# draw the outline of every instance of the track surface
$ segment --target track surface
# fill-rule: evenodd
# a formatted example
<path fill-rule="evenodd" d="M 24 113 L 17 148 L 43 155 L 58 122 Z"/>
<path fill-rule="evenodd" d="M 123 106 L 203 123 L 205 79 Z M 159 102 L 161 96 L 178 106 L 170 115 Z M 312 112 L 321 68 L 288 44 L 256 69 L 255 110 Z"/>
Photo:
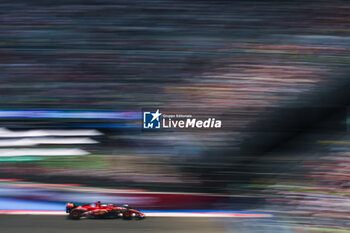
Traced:
<path fill-rule="evenodd" d="M 127 233 L 131 232 L 135 233 L 138 232 L 173 233 L 177 232 L 186 233 L 218 233 L 227 232 L 227 230 L 212 218 L 186 218 L 150 217 L 140 221 L 134 220 L 130 221 L 119 219 L 82 219 L 77 221 L 68 219 L 64 216 L 43 216 L 21 215 L 23 216 L 0 215 L 0 232 L 13 233 L 11 232 L 48 233 L 58 233 L 67 232 L 72 233 L 77 232 L 81 233 L 98 232 L 111 232 L 115 233 L 118 232 Z"/>

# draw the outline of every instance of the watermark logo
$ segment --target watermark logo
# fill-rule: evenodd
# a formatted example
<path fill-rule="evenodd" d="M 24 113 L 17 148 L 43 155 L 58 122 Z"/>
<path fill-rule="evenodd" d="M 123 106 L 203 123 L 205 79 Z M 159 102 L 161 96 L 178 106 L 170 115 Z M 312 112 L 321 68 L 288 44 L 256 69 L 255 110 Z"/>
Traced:
<path fill-rule="evenodd" d="M 222 121 L 214 118 L 215 117 L 204 118 L 206 117 L 196 116 L 196 117 L 190 114 L 176 113 L 178 114 L 164 112 L 164 109 L 162 109 L 162 114 L 158 108 L 156 111 L 143 111 L 143 121 L 142 128 L 145 129 L 213 129 L 217 129 L 222 128 Z"/>
<path fill-rule="evenodd" d="M 162 113 L 159 112 L 159 110 L 158 108 L 156 112 L 143 112 L 143 128 L 146 129 L 160 129 L 161 127 L 161 117 Z"/>

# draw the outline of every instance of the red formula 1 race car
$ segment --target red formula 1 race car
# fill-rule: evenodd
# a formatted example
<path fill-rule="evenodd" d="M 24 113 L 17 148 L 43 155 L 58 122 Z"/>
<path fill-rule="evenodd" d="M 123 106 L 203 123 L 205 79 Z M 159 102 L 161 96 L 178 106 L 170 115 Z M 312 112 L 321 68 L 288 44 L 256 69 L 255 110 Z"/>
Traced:
<path fill-rule="evenodd" d="M 106 218 L 116 218 L 120 217 L 126 220 L 137 219 L 139 220 L 144 218 L 146 216 L 138 210 L 132 208 L 127 205 L 119 206 L 112 204 L 103 204 L 100 202 L 89 204 L 79 206 L 72 203 L 66 203 L 66 211 L 71 219 L 79 219 L 82 217 Z"/>

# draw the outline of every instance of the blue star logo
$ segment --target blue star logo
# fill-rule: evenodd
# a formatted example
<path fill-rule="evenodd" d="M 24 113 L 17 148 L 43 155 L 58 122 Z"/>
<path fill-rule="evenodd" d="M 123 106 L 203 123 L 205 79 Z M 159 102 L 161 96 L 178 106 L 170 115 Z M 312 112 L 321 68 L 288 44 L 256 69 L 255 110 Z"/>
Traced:
<path fill-rule="evenodd" d="M 163 114 L 159 112 L 159 110 L 158 108 L 156 112 L 143 112 L 143 128 L 146 129 L 157 129 L 161 128 L 161 114 Z"/>

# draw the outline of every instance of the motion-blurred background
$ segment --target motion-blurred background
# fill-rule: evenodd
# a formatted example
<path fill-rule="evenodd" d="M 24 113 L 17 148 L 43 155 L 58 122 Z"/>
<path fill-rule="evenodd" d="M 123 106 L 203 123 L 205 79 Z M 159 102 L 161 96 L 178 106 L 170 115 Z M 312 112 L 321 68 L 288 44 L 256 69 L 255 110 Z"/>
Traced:
<path fill-rule="evenodd" d="M 0 209 L 58 209 L 64 201 L 93 202 L 97 200 L 122 204 L 126 202 L 144 209 L 263 210 L 279 217 L 278 222 L 293 232 L 350 232 L 350 142 L 347 108 L 350 102 L 349 62 L 350 58 L 350 1 L 248 1 L 114 0 L 0 1 Z M 145 107 L 159 109 L 179 109 L 193 114 L 221 119 L 224 126 L 219 130 L 141 132 L 141 109 Z"/>

